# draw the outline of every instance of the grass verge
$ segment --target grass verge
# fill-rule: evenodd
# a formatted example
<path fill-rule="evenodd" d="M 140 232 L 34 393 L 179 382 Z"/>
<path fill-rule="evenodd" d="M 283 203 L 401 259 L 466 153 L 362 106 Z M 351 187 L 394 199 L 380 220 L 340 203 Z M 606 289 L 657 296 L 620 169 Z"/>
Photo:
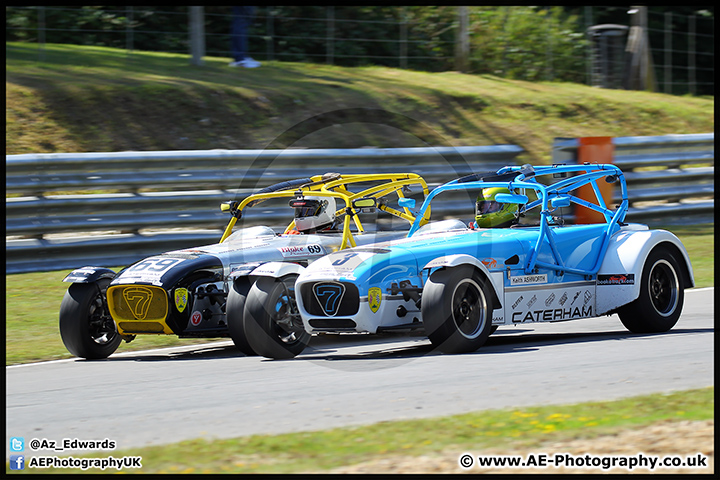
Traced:
<path fill-rule="evenodd" d="M 169 445 L 113 451 L 113 457 L 142 456 L 142 473 L 285 473 L 322 472 L 337 467 L 353 465 L 382 457 L 431 455 L 456 451 L 458 456 L 467 451 L 477 452 L 489 448 L 506 450 L 509 454 L 520 449 L 536 448 L 548 443 L 592 438 L 662 422 L 704 420 L 714 419 L 714 387 L 688 391 L 640 396 L 613 401 L 484 411 L 438 418 L 404 421 L 381 422 L 373 425 L 277 435 L 256 435 L 231 439 L 213 440 L 198 439 Z M 680 454 L 692 454 L 697 452 L 676 452 Z M 68 472 L 58 469 L 47 472 Z M 85 457 L 99 457 L 94 453 Z M 100 471 L 90 469 L 88 473 Z M 591 452 L 598 455 L 604 452 Z"/>
<path fill-rule="evenodd" d="M 45 44 L 41 55 L 36 44 L 6 42 L 6 154 L 35 153 L 264 148 L 281 133 L 300 122 L 333 111 L 342 117 L 352 108 L 379 108 L 409 117 L 432 130 L 447 145 L 517 144 L 526 150 L 522 162 L 549 163 L 554 137 L 665 135 L 714 131 L 714 97 L 669 96 L 650 92 L 603 89 L 572 83 L 528 82 L 454 72 L 431 73 L 382 67 L 340 67 L 331 65 L 268 61 L 259 69 L 229 69 L 227 58 L 206 57 L 203 67 L 191 66 L 187 55 L 123 50 L 88 46 Z M 298 140 L 293 146 L 311 148 L 401 147 L 422 146 L 409 124 L 407 131 L 357 122 Z"/>

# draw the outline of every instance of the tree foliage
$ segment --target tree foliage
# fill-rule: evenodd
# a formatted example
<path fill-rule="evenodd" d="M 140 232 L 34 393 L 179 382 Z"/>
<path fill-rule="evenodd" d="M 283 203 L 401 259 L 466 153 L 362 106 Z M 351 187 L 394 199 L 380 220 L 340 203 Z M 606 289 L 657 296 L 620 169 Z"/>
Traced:
<path fill-rule="evenodd" d="M 584 77 L 584 69 L 586 41 L 583 33 L 578 30 L 578 18 L 574 15 L 568 15 L 559 7 L 544 8 L 529 6 L 506 6 L 502 7 L 477 7 L 471 10 L 471 69 L 478 73 L 486 73 L 524 80 L 552 80 L 561 79 L 565 81 L 583 82 Z"/>
<path fill-rule="evenodd" d="M 432 71 L 453 69 L 459 8 L 452 6 L 321 6 L 289 5 L 256 8 L 249 34 L 250 54 L 261 60 L 273 59 L 285 61 L 326 62 L 344 66 L 368 65 L 372 64 Z M 470 8 L 470 68 L 472 73 L 485 73 L 526 80 L 586 81 L 587 43 L 586 29 L 590 24 L 611 23 L 630 24 L 628 7 L 582 7 L 483 6 Z M 6 41 L 18 41 L 78 44 L 184 53 L 189 51 L 189 23 L 188 6 L 88 6 L 6 7 Z M 650 7 L 648 20 L 651 46 L 660 47 L 665 41 L 665 12 L 672 12 L 672 31 L 685 32 L 694 27 L 697 31 L 697 39 L 686 33 L 673 38 L 673 66 L 679 73 L 672 78 L 687 77 L 686 53 L 697 46 L 698 76 L 714 84 L 714 7 L 673 6 L 669 7 Z M 208 6 L 204 8 L 206 51 L 208 55 L 230 57 L 230 6 Z M 690 26 L 690 17 L 705 20 Z M 658 57 L 654 63 L 661 64 L 663 59 Z"/>

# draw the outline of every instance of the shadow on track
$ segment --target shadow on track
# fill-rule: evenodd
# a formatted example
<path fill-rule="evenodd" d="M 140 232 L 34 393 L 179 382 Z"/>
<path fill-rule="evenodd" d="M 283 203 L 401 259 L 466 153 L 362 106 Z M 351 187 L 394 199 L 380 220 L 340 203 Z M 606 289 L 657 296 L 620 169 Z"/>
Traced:
<path fill-rule="evenodd" d="M 313 338 L 305 351 L 297 357 L 287 360 L 275 360 L 259 357 L 247 357 L 256 358 L 262 361 L 319 361 L 402 359 L 411 359 L 428 355 L 443 355 L 441 351 L 436 350 L 424 335 L 382 334 L 374 335 L 348 334 L 346 335 L 325 335 Z M 636 334 L 626 331 L 560 333 L 538 333 L 531 329 L 502 329 L 493 334 L 479 350 L 459 355 L 490 355 L 518 353 L 538 350 L 544 346 L 609 341 L 620 341 L 646 337 L 710 333 L 714 332 L 714 328 L 698 328 L 696 329 L 675 329 L 668 332 L 648 334 Z M 173 351 L 169 348 L 162 352 L 126 352 L 101 360 L 91 360 L 95 362 L 147 362 L 168 361 L 211 360 L 246 357 L 232 345 L 200 345 L 181 347 L 183 351 Z M 353 350 L 344 353 L 340 350 Z M 78 359 L 77 361 L 91 361 Z"/>

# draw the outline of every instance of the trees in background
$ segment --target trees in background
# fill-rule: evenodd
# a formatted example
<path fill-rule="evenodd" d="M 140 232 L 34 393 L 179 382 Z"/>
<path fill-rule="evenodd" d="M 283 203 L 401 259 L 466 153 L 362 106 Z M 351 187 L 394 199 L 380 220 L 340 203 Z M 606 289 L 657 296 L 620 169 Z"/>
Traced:
<path fill-rule="evenodd" d="M 258 6 L 250 33 L 250 52 L 256 59 L 329 63 L 346 66 L 381 65 L 431 71 L 452 70 L 455 66 L 455 48 L 459 8 L 453 6 L 302 6 Z M 607 23 L 629 24 L 629 7 L 468 6 L 470 46 L 469 73 L 491 74 L 515 79 L 587 82 L 587 26 Z M 142 50 L 188 53 L 188 6 L 53 6 L 49 7 L 6 7 L 6 41 L 20 41 L 93 45 Z M 649 7 L 648 28 L 656 66 L 671 58 L 672 79 L 687 78 L 687 53 L 697 51 L 694 69 L 699 84 L 708 86 L 697 93 L 712 94 L 714 87 L 714 7 Z M 229 57 L 230 6 L 208 6 L 204 8 L 206 53 L 211 56 Z M 673 33 L 668 47 L 668 22 Z"/>

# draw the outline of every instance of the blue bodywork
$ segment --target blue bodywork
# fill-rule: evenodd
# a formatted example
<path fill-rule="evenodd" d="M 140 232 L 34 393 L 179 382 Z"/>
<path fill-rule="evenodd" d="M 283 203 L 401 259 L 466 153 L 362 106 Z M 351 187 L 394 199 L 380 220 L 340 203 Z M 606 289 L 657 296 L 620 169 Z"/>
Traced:
<path fill-rule="evenodd" d="M 627 225 L 624 221 L 628 206 L 627 185 L 622 171 L 617 166 L 606 164 L 569 165 L 506 167 L 494 172 L 475 174 L 451 181 L 431 191 L 415 215 L 420 220 L 437 196 L 447 192 L 478 191 L 485 188 L 504 187 L 514 193 L 496 195 L 497 202 L 518 204 L 518 217 L 523 221 L 513 227 L 472 229 L 459 220 L 445 220 L 421 226 L 421 220 L 415 221 L 406 238 L 330 254 L 314 262 L 297 280 L 298 306 L 307 331 L 364 331 L 373 333 L 380 330 L 422 325 L 421 307 L 423 290 L 434 273 L 444 269 L 467 265 L 489 284 L 488 293 L 493 325 L 535 321 L 558 321 L 592 316 L 615 309 L 637 298 L 644 259 L 653 246 L 662 243 L 677 249 L 686 262 L 686 284 L 692 285 L 692 270 L 682 245 L 669 231 L 649 231 L 645 225 Z M 600 213 L 604 223 L 565 225 L 564 218 L 575 204 Z M 608 206 L 598 186 L 601 181 L 615 185 L 617 205 Z M 324 293 L 337 290 L 336 299 Z M 475 214 L 468 204 L 467 217 Z"/>

